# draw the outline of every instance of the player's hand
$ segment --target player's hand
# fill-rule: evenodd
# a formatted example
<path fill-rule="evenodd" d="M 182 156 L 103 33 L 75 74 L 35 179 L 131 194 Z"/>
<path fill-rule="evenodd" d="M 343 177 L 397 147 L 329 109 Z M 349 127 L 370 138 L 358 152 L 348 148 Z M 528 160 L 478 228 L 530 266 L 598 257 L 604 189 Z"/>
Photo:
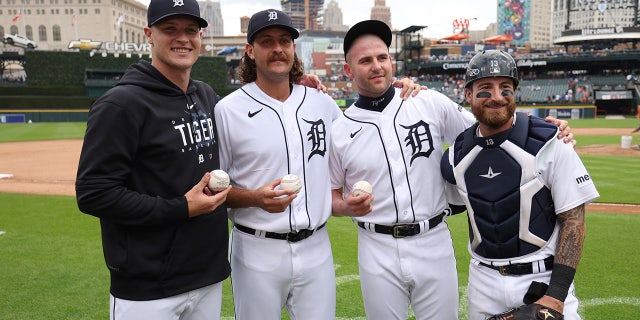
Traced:
<path fill-rule="evenodd" d="M 403 100 L 407 100 L 411 96 L 415 97 L 421 90 L 425 90 L 429 89 L 425 86 L 421 86 L 420 84 L 414 83 L 414 81 L 407 77 L 400 80 L 396 80 L 391 84 L 397 88 L 402 88 L 400 96 Z"/>
<path fill-rule="evenodd" d="M 563 320 L 563 314 L 551 308 L 535 303 L 534 304 L 524 305 L 487 318 L 487 320 Z"/>
<path fill-rule="evenodd" d="M 255 197 L 254 201 L 258 204 L 259 207 L 268 212 L 273 213 L 280 213 L 285 211 L 286 209 L 297 196 L 297 194 L 289 190 L 275 189 L 280 183 L 282 179 L 277 179 L 255 190 Z"/>
<path fill-rule="evenodd" d="M 560 131 L 557 137 L 559 139 L 563 138 L 564 143 L 568 143 L 571 142 L 573 146 L 575 146 L 577 142 L 577 141 L 573 139 L 573 135 L 574 136 L 568 123 L 566 120 L 562 120 L 549 116 L 548 115 L 545 119 L 546 122 L 550 122 L 555 124 L 559 129 Z"/>
<path fill-rule="evenodd" d="M 561 314 L 563 313 L 564 309 L 564 302 L 554 298 L 547 295 L 542 296 L 539 300 L 535 302 L 535 304 L 540 305 L 544 307 L 547 307 Z"/>
<path fill-rule="evenodd" d="M 189 190 L 185 195 L 187 201 L 189 217 L 193 217 L 204 214 L 210 213 L 226 201 L 227 195 L 232 186 L 228 186 L 225 190 L 212 194 L 207 185 L 211 175 L 208 171 L 196 185 Z"/>
<path fill-rule="evenodd" d="M 300 80 L 298 84 L 317 89 L 323 91 L 325 94 L 328 91 L 326 86 L 322 85 L 321 81 L 317 75 L 309 74 L 304 74 Z"/>
<path fill-rule="evenodd" d="M 349 209 L 349 216 L 363 216 L 371 212 L 373 208 L 372 203 L 375 197 L 371 194 L 364 193 L 358 196 L 354 196 L 352 192 L 349 192 L 349 195 L 345 198 L 345 202 Z"/>

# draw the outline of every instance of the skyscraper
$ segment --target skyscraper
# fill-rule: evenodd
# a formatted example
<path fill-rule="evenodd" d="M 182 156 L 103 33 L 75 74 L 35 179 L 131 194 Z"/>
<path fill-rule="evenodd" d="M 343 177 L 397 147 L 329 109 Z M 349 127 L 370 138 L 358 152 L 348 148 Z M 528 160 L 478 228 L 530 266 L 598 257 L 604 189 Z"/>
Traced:
<path fill-rule="evenodd" d="M 220 4 L 219 0 L 215 1 L 207 0 L 205 1 L 198 1 L 200 8 L 200 13 L 203 18 L 209 22 L 209 27 L 205 30 L 204 37 L 215 36 L 224 36 L 224 27 Z"/>
<path fill-rule="evenodd" d="M 529 41 L 533 49 L 547 49 L 551 44 L 552 13 L 551 0 L 538 0 L 531 2 L 530 24 L 529 33 Z"/>
<path fill-rule="evenodd" d="M 343 14 L 338 4 L 335 0 L 330 0 L 322 16 L 322 30 L 343 31 L 347 31 L 349 27 L 343 24 Z"/>
<path fill-rule="evenodd" d="M 288 14 L 292 19 L 293 26 L 300 30 L 319 30 L 319 18 L 324 5 L 324 0 L 281 0 L 282 11 Z"/>
<path fill-rule="evenodd" d="M 530 8 L 530 1 L 522 1 L 498 0 L 498 33 L 512 36 L 513 40 L 511 42 L 518 46 L 524 46 L 524 44 L 529 42 L 530 20 L 531 11 Z"/>
<path fill-rule="evenodd" d="M 375 3 L 371 10 L 371 19 L 375 20 L 379 20 L 384 22 L 391 28 L 392 28 L 391 21 L 391 15 L 390 8 L 385 4 L 385 0 L 375 0 Z"/>

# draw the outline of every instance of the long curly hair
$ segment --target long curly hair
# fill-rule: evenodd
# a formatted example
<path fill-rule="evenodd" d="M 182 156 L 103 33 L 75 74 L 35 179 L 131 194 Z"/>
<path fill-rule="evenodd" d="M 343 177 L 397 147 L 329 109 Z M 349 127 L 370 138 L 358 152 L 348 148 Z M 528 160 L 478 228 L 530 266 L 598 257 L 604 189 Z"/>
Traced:
<path fill-rule="evenodd" d="M 241 60 L 239 68 L 238 73 L 243 84 L 244 84 L 256 81 L 257 77 L 256 64 L 254 60 L 250 58 L 246 52 L 245 53 Z M 299 83 L 299 82 L 304 74 L 304 72 L 302 64 L 296 53 L 294 53 L 294 61 L 291 69 L 289 73 L 289 82 L 292 83 Z"/>

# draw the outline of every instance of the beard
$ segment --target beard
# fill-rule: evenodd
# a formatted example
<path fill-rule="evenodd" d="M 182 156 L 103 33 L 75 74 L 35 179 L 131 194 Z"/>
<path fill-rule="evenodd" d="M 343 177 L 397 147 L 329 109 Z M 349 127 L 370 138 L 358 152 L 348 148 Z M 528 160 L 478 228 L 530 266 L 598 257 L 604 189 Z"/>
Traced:
<path fill-rule="evenodd" d="M 482 123 L 492 129 L 498 129 L 505 125 L 509 121 L 514 114 L 516 109 L 516 104 L 514 100 L 510 99 L 506 104 L 500 105 L 495 104 L 490 102 L 481 104 L 480 105 L 472 106 L 472 111 L 478 122 Z M 490 107 L 494 106 L 506 106 L 506 108 L 496 111 L 490 108 Z"/>

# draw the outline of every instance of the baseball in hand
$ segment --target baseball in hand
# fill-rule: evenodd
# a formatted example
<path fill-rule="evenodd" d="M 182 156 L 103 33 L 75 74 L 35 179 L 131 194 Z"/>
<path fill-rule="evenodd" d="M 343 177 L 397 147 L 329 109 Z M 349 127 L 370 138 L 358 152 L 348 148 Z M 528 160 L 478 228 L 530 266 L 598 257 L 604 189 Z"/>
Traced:
<path fill-rule="evenodd" d="M 223 190 L 229 185 L 230 181 L 229 175 L 225 172 L 225 171 L 217 169 L 219 170 L 215 170 L 211 171 L 211 177 L 208 184 L 209 189 L 215 192 L 219 192 Z"/>
<path fill-rule="evenodd" d="M 281 179 L 280 188 L 284 190 L 290 190 L 294 192 L 294 193 L 298 193 L 300 190 L 302 186 L 302 182 L 300 178 L 296 175 L 294 174 L 288 174 Z"/>
<path fill-rule="evenodd" d="M 370 183 L 366 181 L 361 181 L 355 182 L 352 188 L 352 195 L 356 197 L 361 195 L 362 194 L 372 194 L 372 187 Z"/>

